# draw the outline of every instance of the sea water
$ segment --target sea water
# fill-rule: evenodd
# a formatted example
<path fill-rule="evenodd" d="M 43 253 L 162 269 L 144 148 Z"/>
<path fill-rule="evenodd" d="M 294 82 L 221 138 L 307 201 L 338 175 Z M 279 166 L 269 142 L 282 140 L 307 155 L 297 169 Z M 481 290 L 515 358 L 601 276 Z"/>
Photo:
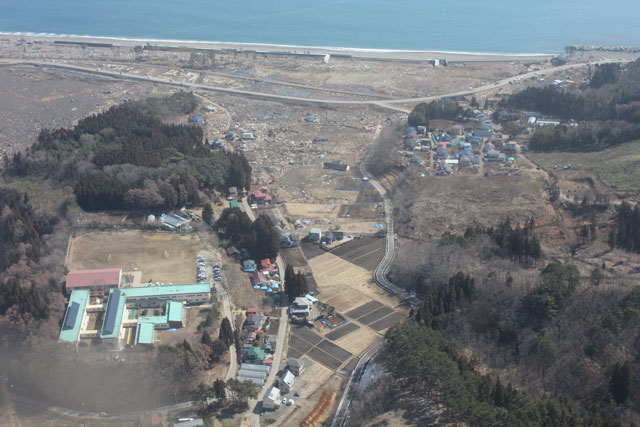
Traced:
<path fill-rule="evenodd" d="M 559 53 L 570 44 L 625 45 L 640 45 L 640 0 L 539 0 L 533 1 L 501 0 L 301 0 L 64 0 L 0 0 L 0 33 L 45 33 L 100 36 L 119 38 L 218 41 L 291 45 L 372 48 L 396 50 L 431 50 L 504 53 Z"/>

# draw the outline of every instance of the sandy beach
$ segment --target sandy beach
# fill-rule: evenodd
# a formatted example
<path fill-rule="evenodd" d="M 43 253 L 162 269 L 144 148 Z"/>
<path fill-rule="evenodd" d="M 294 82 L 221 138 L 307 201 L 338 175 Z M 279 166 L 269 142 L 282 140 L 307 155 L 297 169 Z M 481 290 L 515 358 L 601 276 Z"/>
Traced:
<path fill-rule="evenodd" d="M 545 60 L 555 55 L 542 53 L 497 53 L 475 52 L 400 50 L 380 49 L 368 49 L 344 47 L 332 47 L 285 45 L 207 41 L 190 41 L 101 37 L 24 33 L 0 33 L 0 39 L 13 40 L 41 41 L 52 42 L 56 41 L 80 43 L 96 43 L 111 44 L 115 46 L 124 46 L 149 45 L 159 47 L 211 50 L 231 50 L 264 53 L 281 53 L 305 55 L 337 55 L 371 59 L 392 60 L 432 61 L 436 59 L 459 62 L 534 61 Z"/>

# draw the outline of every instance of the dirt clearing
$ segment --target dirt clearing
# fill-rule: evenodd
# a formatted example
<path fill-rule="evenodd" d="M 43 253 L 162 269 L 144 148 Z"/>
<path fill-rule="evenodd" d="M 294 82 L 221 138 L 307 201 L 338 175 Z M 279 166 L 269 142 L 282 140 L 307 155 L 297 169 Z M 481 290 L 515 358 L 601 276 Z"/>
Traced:
<path fill-rule="evenodd" d="M 121 268 L 125 271 L 142 270 L 142 281 L 152 280 L 156 282 L 182 284 L 196 282 L 196 255 L 203 245 L 196 234 L 153 233 L 137 231 L 117 231 L 115 232 L 90 232 L 72 238 L 67 264 L 68 268 L 73 269 Z"/>

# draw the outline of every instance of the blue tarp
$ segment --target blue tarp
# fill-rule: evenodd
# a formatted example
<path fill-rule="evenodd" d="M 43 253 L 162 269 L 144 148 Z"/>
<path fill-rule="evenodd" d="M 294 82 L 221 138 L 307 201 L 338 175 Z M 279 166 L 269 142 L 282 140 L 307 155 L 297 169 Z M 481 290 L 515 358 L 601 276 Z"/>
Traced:
<path fill-rule="evenodd" d="M 379 229 L 385 228 L 384 227 L 384 225 L 382 224 L 374 224 L 373 227 Z"/>

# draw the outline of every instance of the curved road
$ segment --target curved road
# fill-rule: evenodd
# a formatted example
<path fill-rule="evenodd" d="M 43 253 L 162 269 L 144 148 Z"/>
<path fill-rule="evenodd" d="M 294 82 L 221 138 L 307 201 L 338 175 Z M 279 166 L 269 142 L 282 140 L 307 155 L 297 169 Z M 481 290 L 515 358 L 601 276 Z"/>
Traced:
<path fill-rule="evenodd" d="M 48 62 L 44 61 L 28 61 L 1 59 L 0 65 L 28 65 L 64 69 L 108 77 L 161 84 L 194 90 L 211 91 L 272 101 L 302 103 L 324 105 L 366 105 L 375 106 L 408 113 L 407 109 L 396 106 L 396 104 L 410 104 L 431 101 L 444 98 L 474 94 L 498 88 L 519 80 L 546 75 L 560 71 L 592 65 L 616 62 L 622 63 L 631 61 L 631 59 L 616 59 L 564 65 L 522 74 L 504 79 L 469 90 L 446 94 L 414 98 L 358 100 L 345 100 L 310 98 L 273 94 L 186 82 L 175 82 L 170 79 L 155 77 L 124 74 L 120 72 L 104 70 L 83 66 Z"/>

